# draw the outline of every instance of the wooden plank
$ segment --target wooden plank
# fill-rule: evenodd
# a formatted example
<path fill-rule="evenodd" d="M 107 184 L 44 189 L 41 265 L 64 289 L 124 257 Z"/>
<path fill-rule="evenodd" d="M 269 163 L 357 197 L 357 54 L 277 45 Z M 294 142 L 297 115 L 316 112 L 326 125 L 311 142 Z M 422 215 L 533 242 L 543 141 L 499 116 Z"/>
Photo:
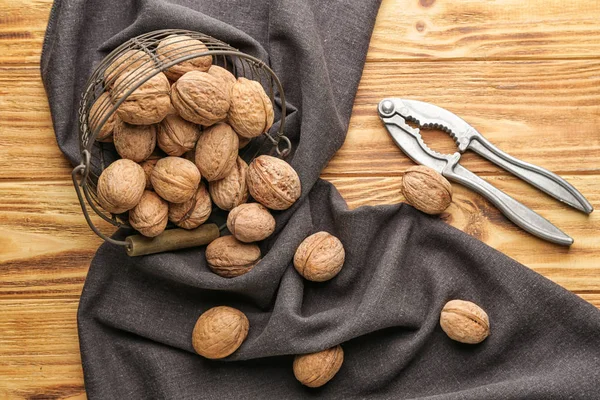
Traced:
<path fill-rule="evenodd" d="M 39 65 L 43 40 L 50 11 L 53 1 L 51 0 L 0 0 L 0 65 Z"/>
<path fill-rule="evenodd" d="M 384 0 L 379 12 L 368 55 L 368 61 L 397 60 L 468 59 L 597 58 L 600 50 L 600 33 L 597 28 L 597 22 L 600 18 L 600 3 L 586 0 L 575 0 L 567 2 L 559 0 L 533 0 L 525 2 L 518 0 L 491 1 L 465 0 L 459 2 L 427 0 Z M 0 0 L 0 39 L 0 65 L 23 65 L 39 63 L 43 38 L 52 0 Z"/>
<path fill-rule="evenodd" d="M 77 300 L 38 299 L 34 300 L 4 300 L 0 301 L 0 385 L 0 399 L 85 399 L 82 370 L 78 344 L 76 321 Z"/>
<path fill-rule="evenodd" d="M 600 16 L 600 2 L 585 0 L 564 1 L 560 0 L 505 0 L 499 1 L 463 0 L 459 1 L 427 0 L 383 0 L 378 16 L 368 54 L 368 61 L 395 60 L 452 59 L 518 59 L 597 58 L 600 53 L 600 32 L 597 27 Z"/>
<path fill-rule="evenodd" d="M 422 62 L 417 65 L 413 63 L 370 63 L 366 66 L 358 92 L 346 141 L 323 172 L 324 176 L 355 175 L 397 175 L 413 164 L 393 143 L 377 114 L 377 105 L 384 97 L 400 97 L 431 102 L 454 112 L 470 123 L 499 148 L 521 159 L 549 169 L 559 174 L 600 174 L 600 138 L 597 121 L 600 114 L 600 60 L 584 61 L 565 61 L 487 62 Z M 423 131 L 426 143 L 433 149 L 445 153 L 456 152 L 456 145 L 446 133 Z M 497 174 L 500 169 L 468 151 L 460 162 L 477 174 Z"/>
<path fill-rule="evenodd" d="M 57 297 L 78 297 L 90 261 L 101 240 L 94 235 L 85 223 L 70 181 L 40 182 L 23 182 L 7 181 L 0 184 L 0 280 L 4 283 L 0 289 L 0 298 Z M 596 272 L 600 261 L 600 253 L 597 249 L 600 242 L 600 214 L 594 212 L 590 217 L 572 210 L 544 195 L 537 195 L 536 191 L 517 179 L 491 176 L 486 178 L 493 184 L 522 201 L 574 237 L 576 243 L 569 249 L 544 242 L 522 231 L 507 220 L 486 200 L 455 184 L 455 199 L 444 218 L 450 224 L 478 238 L 567 288 L 574 291 L 600 290 L 600 275 Z M 404 201 L 400 191 L 401 177 L 329 177 L 330 181 L 339 189 L 351 209 L 366 205 L 393 204 Z M 592 193 L 590 200 L 597 209 L 600 205 L 600 194 L 597 190 L 597 176 L 580 175 L 566 177 L 584 190 Z M 115 230 L 112 226 L 94 219 L 106 234 Z"/>

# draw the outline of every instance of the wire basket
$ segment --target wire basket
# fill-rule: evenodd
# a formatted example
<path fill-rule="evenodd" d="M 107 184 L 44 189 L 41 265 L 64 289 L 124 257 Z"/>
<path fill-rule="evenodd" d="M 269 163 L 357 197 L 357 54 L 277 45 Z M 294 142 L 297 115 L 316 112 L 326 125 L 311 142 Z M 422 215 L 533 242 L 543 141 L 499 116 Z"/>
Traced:
<path fill-rule="evenodd" d="M 138 88 L 154 76 L 176 65 L 189 60 L 206 56 L 212 56 L 213 65 L 218 65 L 232 72 L 235 77 L 243 77 L 260 82 L 271 100 L 278 120 L 269 131 L 254 139 L 240 151 L 240 157 L 249 162 L 259 154 L 269 154 L 284 157 L 291 152 L 291 142 L 284 134 L 286 109 L 284 92 L 281 83 L 275 74 L 263 61 L 242 52 L 212 37 L 193 31 L 168 29 L 156 31 L 141 35 L 129 40 L 117 48 L 105 58 L 92 74 L 83 93 L 79 110 L 79 131 L 81 162 L 72 172 L 73 181 L 84 216 L 91 229 L 104 240 L 117 245 L 130 246 L 130 242 L 113 239 L 101 232 L 91 219 L 86 200 L 92 210 L 103 219 L 118 228 L 130 228 L 126 214 L 116 215 L 104 210 L 98 201 L 97 192 L 97 183 L 101 172 L 114 161 L 120 158 L 113 144 L 101 142 L 96 140 L 103 127 L 124 101 Z M 91 108 L 103 94 L 108 93 L 116 78 L 106 74 L 108 67 L 114 72 L 116 59 L 124 63 L 118 65 L 115 69 L 128 68 L 127 81 L 111 89 L 124 92 L 114 104 L 107 95 L 96 109 Z M 202 44 L 178 46 L 166 53 L 162 53 L 162 60 L 158 57 L 156 50 L 159 42 L 172 35 L 182 35 L 199 40 Z M 227 213 L 215 207 L 208 222 L 214 222 L 223 229 Z M 141 50 L 150 58 L 128 57 L 120 60 L 129 50 Z M 175 227 L 170 222 L 166 229 L 171 229 Z"/>

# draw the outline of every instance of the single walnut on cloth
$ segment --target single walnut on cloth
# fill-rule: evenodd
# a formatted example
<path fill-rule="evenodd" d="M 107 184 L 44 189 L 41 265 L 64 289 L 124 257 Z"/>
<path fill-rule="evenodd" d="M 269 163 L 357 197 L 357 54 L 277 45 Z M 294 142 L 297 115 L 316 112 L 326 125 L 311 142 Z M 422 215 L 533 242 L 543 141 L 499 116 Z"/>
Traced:
<path fill-rule="evenodd" d="M 273 106 L 270 99 L 259 82 L 240 77 L 237 81 L 231 88 L 231 104 L 228 118 L 229 122 L 234 129 L 240 136 L 248 138 L 254 138 L 269 130 L 273 124 L 274 120 L 274 115 Z"/>
<path fill-rule="evenodd" d="M 105 123 L 100 129 L 96 138 L 96 140 L 101 142 L 112 141 L 112 137 L 114 130 L 116 119 L 117 121 L 116 112 L 108 116 L 113 107 L 109 92 L 104 92 L 99 96 L 90 109 L 88 120 L 90 129 L 92 132 L 96 131 L 103 119 L 109 117 Z"/>
<path fill-rule="evenodd" d="M 242 242 L 249 243 L 263 240 L 270 236 L 274 231 L 276 226 L 276 222 L 274 218 L 265 207 L 258 203 L 250 203 L 237 206 L 229 213 L 227 221 L 227 226 L 229 230 L 235 238 Z"/>
<path fill-rule="evenodd" d="M 118 119 L 114 131 L 114 144 L 118 153 L 122 158 L 129 159 L 138 163 L 147 159 L 154 151 L 156 144 L 157 129 L 156 125 L 132 125 Z"/>
<path fill-rule="evenodd" d="M 171 203 L 184 203 L 193 197 L 197 190 L 201 179 L 200 173 L 195 165 L 191 162 L 182 158 L 176 157 L 167 157 L 158 161 L 151 174 L 151 182 L 154 189 L 163 199 Z"/>
<path fill-rule="evenodd" d="M 114 214 L 120 214 L 133 208 L 138 204 L 144 192 L 145 186 L 145 176 L 143 168 L 133 161 L 126 159 L 119 159 L 108 166 L 101 174 L 98 180 L 97 189 L 98 200 L 101 206 L 107 211 Z"/>
<path fill-rule="evenodd" d="M 129 222 L 131 226 L 144 236 L 149 237 L 155 237 L 161 234 L 167 228 L 169 208 L 167 203 L 155 193 L 151 191 L 145 191 L 142 196 L 139 202 L 129 213 Z"/>
<path fill-rule="evenodd" d="M 402 181 L 401 190 L 408 203 L 417 209 L 425 213 L 434 215 L 442 213 L 451 204 L 453 193 L 451 185 L 449 181 L 435 170 L 425 166 L 414 166 L 405 171 Z"/>
<path fill-rule="evenodd" d="M 157 47 L 156 52 L 159 60 L 165 64 L 170 63 L 184 57 L 209 51 L 203 42 L 185 35 L 170 35 L 159 43 Z M 205 55 L 187 60 L 174 65 L 165 71 L 166 76 L 172 81 L 176 81 L 186 73 L 195 70 L 204 72 L 208 71 L 212 64 L 212 55 Z"/>
<path fill-rule="evenodd" d="M 318 282 L 322 282 L 331 279 L 339 273 L 343 266 L 345 259 L 345 250 L 340 240 L 336 237 L 327 232 L 318 232 L 306 238 L 301 244 L 294 255 L 294 265 L 297 271 L 307 280 Z"/>
<path fill-rule="evenodd" d="M 244 160 L 240 157 L 237 157 L 236 164 L 225 178 L 215 181 L 209 183 L 209 190 L 214 203 L 221 209 L 228 211 L 244 203 L 248 200 L 249 194 L 248 188 L 246 180 L 248 166 Z"/>
<path fill-rule="evenodd" d="M 196 228 L 205 222 L 209 218 L 212 211 L 212 203 L 208 192 L 204 183 L 201 182 L 195 195 L 189 200 L 183 203 L 176 204 L 172 203 L 169 208 L 169 220 L 176 224 L 179 227 L 186 229 L 192 229 Z"/>
<path fill-rule="evenodd" d="M 471 344 L 476 344 L 481 342 L 489 336 L 490 332 L 490 324 L 488 315 L 483 309 L 474 303 L 462 300 L 452 300 L 445 304 L 440 315 L 440 324 L 443 330 L 451 339 L 462 343 Z"/>
<path fill-rule="evenodd" d="M 206 126 L 210 126 L 225 119 L 229 110 L 230 104 L 230 94 L 226 85 L 222 80 L 211 75 L 205 72 L 195 71 L 190 71 L 183 76 L 172 86 L 172 101 L 173 105 L 179 114 L 185 119 L 192 122 Z"/>
<path fill-rule="evenodd" d="M 259 247 L 254 244 L 248 244 L 240 242 L 230 235 L 218 238 L 208 245 L 205 253 L 208 266 L 216 274 L 226 278 L 231 278 L 239 276 L 249 272 L 260 261 L 261 255 Z"/>
<path fill-rule="evenodd" d="M 158 142 L 158 147 L 170 156 L 180 156 L 189 151 L 195 148 L 198 139 L 201 133 L 199 126 L 184 119 L 177 115 L 168 115 L 158 126 L 158 132 L 157 136 Z"/>
<path fill-rule="evenodd" d="M 122 99 L 125 98 L 117 110 L 118 117 L 128 123 L 135 125 L 149 125 L 161 122 L 171 111 L 170 89 L 170 84 L 166 76 L 161 72 L 151 77 L 143 83 L 128 96 L 127 93 L 146 78 L 154 72 L 151 72 L 138 76 L 136 70 L 119 75 L 111 92 L 112 100 L 115 104 Z"/>
<path fill-rule="evenodd" d="M 300 197 L 301 191 L 301 185 L 300 180 L 295 170 L 286 162 L 280 159 L 270 156 L 262 155 L 253 160 L 250 164 L 247 175 L 247 181 L 250 193 L 252 197 L 265 206 L 273 210 L 285 210 L 292 206 L 296 200 Z"/>
<path fill-rule="evenodd" d="M 294 360 L 293 367 L 294 374 L 297 380 L 304 385 L 312 388 L 321 387 L 331 380 L 339 372 L 344 360 L 343 348 L 339 345 L 326 350 L 314 353 L 296 356 Z"/>
<path fill-rule="evenodd" d="M 238 137 L 231 127 L 225 123 L 219 123 L 210 127 L 206 128 L 197 141 L 195 156 L 195 163 L 202 175 L 210 182 L 225 178 L 235 166 L 238 153 Z"/>
<path fill-rule="evenodd" d="M 192 333 L 192 344 L 195 351 L 202 356 L 211 359 L 222 359 L 232 354 L 240 347 L 247 337 L 249 329 L 249 322 L 247 317 L 240 311 L 234 308 L 223 306 L 219 306 L 210 309 L 201 315 L 196 323 Z"/>

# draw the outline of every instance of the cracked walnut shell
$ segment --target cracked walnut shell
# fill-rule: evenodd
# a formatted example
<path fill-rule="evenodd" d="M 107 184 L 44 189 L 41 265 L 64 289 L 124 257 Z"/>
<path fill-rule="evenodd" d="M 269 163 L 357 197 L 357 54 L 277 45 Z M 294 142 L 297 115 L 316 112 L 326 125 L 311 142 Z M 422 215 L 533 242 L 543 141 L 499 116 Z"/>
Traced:
<path fill-rule="evenodd" d="M 156 52 L 158 59 L 165 64 L 170 63 L 184 57 L 209 51 L 203 42 L 185 35 L 170 35 L 159 43 L 157 47 Z M 204 72 L 208 71 L 212 64 L 212 55 L 205 55 L 187 60 L 174 65 L 165 71 L 165 75 L 172 81 L 176 81 L 186 73 L 195 70 Z"/>
<path fill-rule="evenodd" d="M 442 213 L 451 204 L 453 194 L 451 185 L 448 180 L 432 168 L 421 166 L 414 166 L 406 170 L 403 177 L 401 185 L 401 190 L 408 203 L 417 209 L 425 213 L 433 215 Z"/>
<path fill-rule="evenodd" d="M 296 251 L 293 262 L 296 269 L 305 279 L 317 282 L 322 282 L 331 279 L 339 273 L 343 266 L 345 259 L 345 250 L 340 240 L 336 237 L 327 232 L 318 232 L 304 239 Z"/>
<path fill-rule="evenodd" d="M 206 128 L 197 141 L 195 156 L 195 163 L 202 175 L 210 182 L 225 178 L 235 166 L 238 153 L 238 137 L 231 127 L 225 123 L 219 123 L 210 127 Z"/>
<path fill-rule="evenodd" d="M 197 321 L 193 330 L 192 337 L 192 344 L 195 351 L 202 356 L 211 359 L 222 359 L 232 354 L 240 347 L 247 337 L 249 329 L 249 320 L 242 312 L 234 308 L 223 306 L 219 306 L 210 309 L 201 315 Z"/>
<path fill-rule="evenodd" d="M 161 72 L 151 77 L 126 97 L 127 92 L 154 72 L 149 72 L 138 77 L 135 71 L 122 74 L 115 82 L 115 86 L 111 91 L 112 100 L 115 104 L 124 97 L 126 98 L 120 105 L 117 111 L 119 118 L 128 123 L 135 125 L 149 125 L 161 122 L 171 111 L 170 89 L 170 84 L 166 76 Z"/>
<path fill-rule="evenodd" d="M 171 203 L 184 203 L 193 197 L 197 190 L 201 179 L 200 173 L 193 163 L 182 158 L 176 157 L 166 157 L 158 161 L 151 174 L 151 183 L 156 193 L 160 195 L 163 199 Z"/>
<path fill-rule="evenodd" d="M 458 300 L 452 300 L 445 304 L 441 312 L 440 319 L 440 325 L 443 330 L 451 339 L 462 343 L 471 344 L 476 344 L 481 342 L 489 336 L 490 332 L 490 325 L 487 313 L 476 304 L 468 301 Z"/>
<path fill-rule="evenodd" d="M 273 124 L 274 120 L 274 115 L 273 106 L 270 99 L 259 82 L 240 77 L 237 81 L 231 88 L 231 103 L 229 111 L 228 120 L 235 131 L 241 136 L 248 138 L 256 137 L 269 130 Z"/>
<path fill-rule="evenodd" d="M 270 236 L 274 231 L 276 226 L 276 221 L 269 211 L 265 207 L 258 203 L 250 203 L 237 206 L 229 213 L 227 220 L 227 226 L 229 230 L 235 238 L 242 242 L 249 243 L 263 240 Z"/>
<path fill-rule="evenodd" d="M 209 183 L 209 190 L 214 203 L 221 209 L 228 211 L 248 201 L 249 193 L 246 180 L 248 166 L 242 158 L 237 157 L 236 163 L 234 167 L 226 177 L 220 180 L 214 181 Z"/>
<path fill-rule="evenodd" d="M 229 92 L 221 79 L 215 77 L 205 72 L 195 71 L 190 71 L 183 76 L 172 86 L 172 104 L 181 116 L 188 121 L 206 126 L 210 126 L 225 119 L 229 110 L 230 104 L 230 96 Z"/>
<path fill-rule="evenodd" d="M 120 214 L 131 209 L 137 205 L 143 195 L 145 186 L 145 178 L 144 171 L 141 166 L 131 160 L 123 159 L 119 159 L 108 166 L 101 174 L 98 180 L 97 189 L 98 200 L 101 206 L 107 211 L 114 214 Z"/>
<path fill-rule="evenodd" d="M 312 388 L 321 387 L 331 380 L 339 372 L 344 360 L 344 353 L 342 347 L 339 345 L 326 350 L 314 353 L 296 356 L 293 363 L 293 368 L 294 374 L 297 380 L 304 385 Z"/>
<path fill-rule="evenodd" d="M 286 162 L 280 159 L 270 156 L 262 155 L 253 160 L 249 166 L 247 174 L 247 182 L 249 191 L 253 198 L 268 208 L 275 210 L 285 210 L 292 206 L 295 201 L 300 197 L 301 191 L 301 185 L 300 180 L 295 170 Z"/>
<path fill-rule="evenodd" d="M 256 264 L 260 261 L 261 255 L 259 247 L 254 244 L 243 243 L 239 241 L 233 236 L 229 235 L 218 238 L 208 245 L 205 253 L 208 266 L 215 273 L 220 276 L 227 278 L 233 278 L 247 273 L 253 269 Z"/>
<path fill-rule="evenodd" d="M 119 119 L 115 126 L 113 137 L 115 147 L 118 153 L 122 158 L 131 160 L 139 163 L 150 157 L 154 150 L 156 145 L 156 125 L 134 125 L 128 124 Z"/>
<path fill-rule="evenodd" d="M 156 237 L 164 231 L 167 225 L 169 209 L 167 202 L 162 199 L 155 193 L 151 191 L 145 191 L 142 196 L 139 202 L 129 213 L 129 222 L 131 226 L 144 236 L 149 237 Z"/>
<path fill-rule="evenodd" d="M 201 182 L 195 195 L 189 200 L 183 203 L 175 204 L 170 204 L 169 209 L 169 219 L 179 227 L 186 229 L 193 229 L 203 224 L 209 218 L 212 211 L 212 203 L 208 192 L 204 183 Z"/>
<path fill-rule="evenodd" d="M 157 138 L 159 148 L 171 156 L 180 156 L 194 148 L 201 132 L 199 126 L 184 119 L 177 115 L 168 115 L 158 126 L 158 131 Z"/>

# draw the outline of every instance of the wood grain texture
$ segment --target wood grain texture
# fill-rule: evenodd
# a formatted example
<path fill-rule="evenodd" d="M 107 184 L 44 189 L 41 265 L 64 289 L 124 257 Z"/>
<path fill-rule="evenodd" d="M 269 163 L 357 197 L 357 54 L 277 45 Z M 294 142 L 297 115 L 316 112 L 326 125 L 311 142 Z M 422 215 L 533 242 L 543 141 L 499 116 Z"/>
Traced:
<path fill-rule="evenodd" d="M 518 157 L 561 174 L 585 194 L 597 210 L 600 203 L 600 2 L 577 0 L 494 0 L 384 0 L 377 21 L 345 144 L 323 172 L 323 177 L 334 183 L 351 208 L 403 202 L 399 188 L 404 170 L 412 164 L 391 141 L 376 114 L 376 105 L 382 97 L 395 96 L 427 100 L 460 114 L 497 146 Z M 61 154 L 53 134 L 50 113 L 39 73 L 41 47 L 52 0 L 0 0 L 0 399 L 85 399 L 77 338 L 76 317 L 77 302 L 92 256 L 101 242 L 86 226 L 70 181 L 71 166 Z M 484 199 L 455 184 L 455 202 L 441 218 L 450 224 L 478 238 L 600 307 L 600 218 L 597 212 L 588 217 L 564 206 L 476 156 L 468 153 L 461 163 L 555 223 L 576 239 L 570 250 L 549 244 L 526 234 L 511 223 Z M 447 153 L 456 150 L 452 140 L 442 132 L 425 132 L 426 142 L 433 148 Z M 109 234 L 114 227 L 95 218 L 102 230 Z"/>

